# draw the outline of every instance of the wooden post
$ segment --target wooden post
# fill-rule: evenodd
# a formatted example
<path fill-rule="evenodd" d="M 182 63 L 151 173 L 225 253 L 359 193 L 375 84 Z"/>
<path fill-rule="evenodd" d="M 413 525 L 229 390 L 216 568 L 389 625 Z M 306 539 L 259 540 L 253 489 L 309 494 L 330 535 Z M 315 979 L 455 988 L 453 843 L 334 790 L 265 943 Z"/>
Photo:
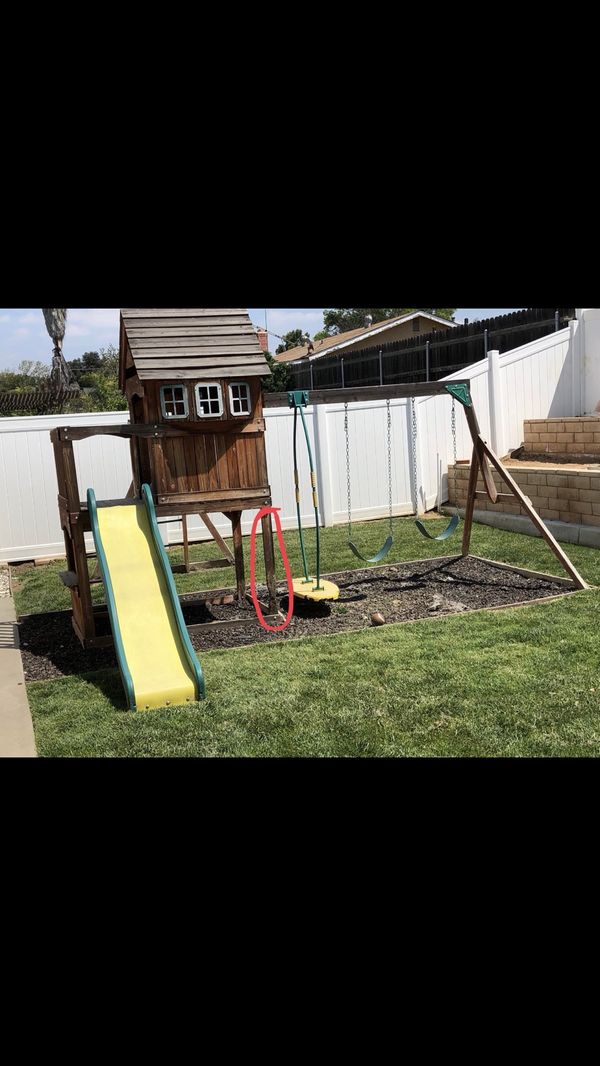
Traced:
<path fill-rule="evenodd" d="M 269 596 L 269 614 L 276 614 L 277 608 L 275 566 L 273 536 L 271 518 L 271 514 L 263 516 L 261 520 L 263 540 L 263 547 L 266 575 L 266 580 Z"/>
<path fill-rule="evenodd" d="M 59 439 L 57 429 L 51 432 L 51 439 L 53 447 L 59 494 L 59 511 L 61 514 L 61 523 L 65 544 L 68 571 L 75 572 L 75 559 L 72 540 L 70 524 L 65 516 L 64 519 L 60 500 L 66 501 L 67 497 L 67 493 L 64 469 L 62 446 Z"/>
<path fill-rule="evenodd" d="M 465 511 L 463 530 L 462 555 L 466 557 L 469 553 L 472 527 L 476 496 L 476 491 L 479 469 L 479 462 L 476 448 L 474 446 L 472 456 Z"/>
<path fill-rule="evenodd" d="M 190 573 L 190 565 L 189 542 L 188 535 L 187 516 L 185 514 L 181 516 L 183 535 L 183 537 L 184 568 L 186 573 Z"/>
<path fill-rule="evenodd" d="M 246 594 L 245 577 L 245 567 L 243 549 L 243 542 L 241 525 L 242 517 L 242 511 L 238 511 L 230 513 L 232 525 L 232 531 L 237 584 L 238 603 L 244 603 Z"/>
<path fill-rule="evenodd" d="M 586 589 L 590 587 L 581 576 L 564 551 L 533 507 L 530 501 L 490 447 L 480 438 L 480 442 L 484 452 L 527 514 L 563 567 L 572 579 L 577 587 L 581 589 Z"/>
<path fill-rule="evenodd" d="M 504 417 L 503 384 L 500 366 L 500 352 L 492 349 L 488 354 L 488 385 L 491 445 L 495 453 L 501 456 L 505 455 L 507 450 L 505 436 Z"/>
<path fill-rule="evenodd" d="M 74 567 L 77 578 L 77 589 L 71 589 L 74 625 L 81 640 L 90 640 L 96 635 L 84 533 L 81 518 L 82 514 L 72 440 L 62 440 L 60 444 L 64 482 L 72 543 Z"/>
<path fill-rule="evenodd" d="M 141 497 L 141 489 L 142 479 L 140 457 L 140 443 L 139 439 L 135 437 L 131 437 L 130 442 L 130 451 L 132 467 L 134 496 Z"/>

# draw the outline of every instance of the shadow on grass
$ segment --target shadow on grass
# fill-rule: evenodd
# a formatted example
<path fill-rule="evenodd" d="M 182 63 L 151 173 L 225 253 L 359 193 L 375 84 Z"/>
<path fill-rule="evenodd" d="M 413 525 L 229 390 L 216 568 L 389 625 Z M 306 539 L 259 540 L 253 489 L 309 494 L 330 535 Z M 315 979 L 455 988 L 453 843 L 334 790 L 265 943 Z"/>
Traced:
<path fill-rule="evenodd" d="M 118 668 L 114 670 L 102 670 L 75 676 L 98 689 L 112 704 L 115 711 L 125 713 L 136 713 L 129 710 L 121 677 Z"/>

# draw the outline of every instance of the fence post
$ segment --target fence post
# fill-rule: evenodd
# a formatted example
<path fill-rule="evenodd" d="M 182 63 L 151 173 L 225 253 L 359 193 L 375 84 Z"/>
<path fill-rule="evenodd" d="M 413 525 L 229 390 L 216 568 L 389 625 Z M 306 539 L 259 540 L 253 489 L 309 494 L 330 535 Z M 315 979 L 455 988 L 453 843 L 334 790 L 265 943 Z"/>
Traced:
<path fill-rule="evenodd" d="M 430 342 L 426 340 L 426 382 L 428 383 L 430 379 Z"/>
<path fill-rule="evenodd" d="M 325 527 L 330 527 L 334 525 L 334 517 L 331 466 L 331 455 L 329 425 L 329 405 L 316 404 L 313 408 L 313 424 L 321 520 L 321 524 Z"/>
<path fill-rule="evenodd" d="M 501 458 L 506 454 L 507 449 L 504 419 L 503 391 L 500 361 L 500 354 L 498 350 L 491 350 L 488 354 L 488 382 L 491 448 Z"/>
<path fill-rule="evenodd" d="M 569 336 L 569 347 L 571 355 L 571 409 L 570 414 L 573 416 L 579 416 L 582 410 L 581 401 L 581 386 L 583 374 L 582 370 L 581 347 L 581 323 L 576 319 L 569 321 L 570 338 Z"/>
<path fill-rule="evenodd" d="M 380 386 L 383 386 L 383 355 L 381 347 L 379 353 L 379 368 Z"/>

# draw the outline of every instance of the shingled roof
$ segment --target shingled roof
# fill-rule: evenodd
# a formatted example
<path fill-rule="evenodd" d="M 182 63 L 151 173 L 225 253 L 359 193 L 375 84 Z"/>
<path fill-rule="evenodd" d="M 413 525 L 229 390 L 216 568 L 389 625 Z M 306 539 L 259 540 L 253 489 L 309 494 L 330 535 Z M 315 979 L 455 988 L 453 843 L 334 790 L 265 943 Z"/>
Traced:
<path fill-rule="evenodd" d="M 208 379 L 218 377 L 245 376 L 267 376 L 270 371 L 246 308 L 194 308 L 176 309 L 121 309 L 120 366 L 121 388 L 124 384 L 127 357 L 130 352 L 137 375 L 142 380 Z"/>

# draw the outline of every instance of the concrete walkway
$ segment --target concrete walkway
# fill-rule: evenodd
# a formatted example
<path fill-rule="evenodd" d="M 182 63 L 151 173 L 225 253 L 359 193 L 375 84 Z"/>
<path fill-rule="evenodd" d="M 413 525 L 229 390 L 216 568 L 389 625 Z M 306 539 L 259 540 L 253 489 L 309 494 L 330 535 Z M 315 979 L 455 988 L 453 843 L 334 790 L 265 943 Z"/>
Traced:
<path fill-rule="evenodd" d="M 18 633 L 13 599 L 9 596 L 0 596 L 0 757 L 37 757 L 32 721 L 27 698 L 18 639 Z"/>

